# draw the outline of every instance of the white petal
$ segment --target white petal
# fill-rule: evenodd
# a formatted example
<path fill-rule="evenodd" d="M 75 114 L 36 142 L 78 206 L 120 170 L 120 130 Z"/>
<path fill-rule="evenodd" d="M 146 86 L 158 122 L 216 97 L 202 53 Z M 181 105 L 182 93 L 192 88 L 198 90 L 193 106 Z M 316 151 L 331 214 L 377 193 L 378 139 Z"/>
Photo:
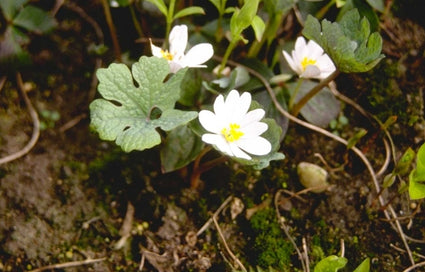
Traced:
<path fill-rule="evenodd" d="M 180 60 L 184 65 L 186 67 L 207 67 L 204 65 L 200 66 L 207 61 L 213 56 L 214 52 L 212 45 L 208 43 L 202 43 L 197 45 L 196 45 L 189 50 L 184 57 Z"/>
<path fill-rule="evenodd" d="M 336 70 L 336 68 L 330 57 L 326 54 L 323 55 L 317 59 L 317 61 L 316 65 L 319 66 L 321 71 L 324 72 L 329 72 L 331 73 Z"/>
<path fill-rule="evenodd" d="M 243 139 L 256 137 L 267 131 L 268 127 L 269 126 L 265 123 L 261 122 L 254 122 L 256 123 L 252 123 L 249 125 L 241 128 L 241 130 L 244 134 L 241 139 L 243 138 Z"/>
<path fill-rule="evenodd" d="M 230 147 L 232 152 L 235 157 L 242 158 L 247 160 L 251 160 L 252 159 L 249 155 L 244 152 L 235 144 L 230 144 Z"/>
<path fill-rule="evenodd" d="M 256 109 L 247 113 L 243 118 L 240 123 L 240 126 L 243 127 L 251 123 L 260 121 L 264 116 L 265 115 L 265 111 L 262 109 Z"/>
<path fill-rule="evenodd" d="M 251 102 L 251 94 L 247 92 L 245 92 L 240 96 L 239 97 L 239 92 L 236 90 L 232 90 L 227 97 L 225 103 L 226 111 L 227 115 L 226 117 L 229 122 L 240 123 L 243 119 L 244 116 L 247 112 L 250 106 Z"/>
<path fill-rule="evenodd" d="M 300 76 L 304 78 L 319 78 L 321 74 L 320 68 L 315 65 L 307 65 L 304 71 Z"/>
<path fill-rule="evenodd" d="M 298 74 L 298 69 L 293 59 L 292 58 L 287 52 L 283 51 L 282 52 L 291 69 Z"/>
<path fill-rule="evenodd" d="M 225 119 L 226 121 L 226 114 L 227 116 L 226 109 L 223 95 L 219 95 L 216 99 L 213 106 L 214 107 L 214 111 L 217 117 L 217 122 L 221 122 L 220 123 L 224 122 Z"/>
<path fill-rule="evenodd" d="M 304 52 L 307 46 L 306 43 L 306 41 L 303 36 L 299 36 L 296 41 L 295 44 L 295 49 L 293 49 L 297 52 Z"/>
<path fill-rule="evenodd" d="M 159 47 L 155 46 L 152 42 L 151 40 L 150 42 L 152 54 L 153 56 L 162 58 L 163 56 L 161 52 L 162 52 L 162 49 Z"/>
<path fill-rule="evenodd" d="M 188 30 L 186 25 L 175 25 L 171 31 L 169 36 L 170 52 L 173 56 L 177 58 L 181 58 L 184 54 L 187 45 L 188 37 Z"/>
<path fill-rule="evenodd" d="M 175 73 L 179 70 L 183 68 L 181 64 L 179 62 L 175 61 L 169 61 L 170 73 Z"/>
<path fill-rule="evenodd" d="M 268 154 L 271 150 L 271 144 L 269 141 L 262 137 L 256 137 L 254 138 L 244 139 L 240 139 L 238 142 L 238 146 L 245 151 L 251 154 L 255 155 L 259 155 L 259 156 Z"/>
<path fill-rule="evenodd" d="M 207 131 L 219 134 L 223 126 L 217 122 L 217 116 L 212 112 L 207 110 L 203 110 L 199 112 L 198 118 L 201 124 Z"/>
<path fill-rule="evenodd" d="M 315 41 L 311 40 L 310 40 L 307 45 L 308 52 L 307 53 L 307 57 L 311 58 L 309 59 L 314 59 L 316 60 L 322 55 L 324 51 L 321 46 L 316 43 Z"/>
<path fill-rule="evenodd" d="M 222 135 L 214 134 L 203 134 L 202 137 L 202 141 L 213 145 L 216 146 L 217 149 L 226 154 L 231 156 L 234 154 L 233 153 L 228 143 L 224 138 Z"/>

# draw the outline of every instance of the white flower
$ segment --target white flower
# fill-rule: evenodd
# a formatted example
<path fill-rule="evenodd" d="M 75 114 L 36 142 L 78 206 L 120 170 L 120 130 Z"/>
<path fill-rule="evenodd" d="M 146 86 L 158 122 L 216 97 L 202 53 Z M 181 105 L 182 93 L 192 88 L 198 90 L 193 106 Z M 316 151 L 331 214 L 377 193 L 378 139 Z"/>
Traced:
<path fill-rule="evenodd" d="M 167 59 L 169 63 L 171 73 L 175 73 L 182 68 L 187 67 L 206 67 L 206 65 L 201 65 L 212 57 L 214 53 L 212 45 L 208 43 L 203 43 L 193 46 L 185 55 L 185 50 L 187 46 L 188 40 L 188 30 L 186 25 L 178 25 L 174 26 L 170 33 L 169 38 L 169 51 L 161 49 L 162 48 L 156 46 L 151 43 L 151 49 L 154 56 Z"/>
<path fill-rule="evenodd" d="M 205 142 L 216 146 L 217 149 L 228 155 L 249 160 L 252 158 L 247 153 L 254 155 L 267 155 L 271 150 L 271 145 L 269 141 L 259 136 L 268 129 L 268 124 L 259 121 L 264 117 L 265 113 L 264 109 L 256 109 L 248 112 L 251 102 L 251 94 L 245 91 L 240 97 L 238 91 L 232 89 L 225 101 L 223 96 L 219 94 L 214 103 L 214 112 L 203 110 L 199 113 L 199 120 L 201 124 L 209 133 L 203 134 L 201 139 Z"/>
<path fill-rule="evenodd" d="M 297 39 L 295 45 L 295 50 L 292 51 L 292 57 L 285 51 L 282 52 L 289 65 L 300 77 L 306 78 L 310 78 L 323 79 L 327 77 L 336 70 L 335 66 L 330 58 L 318 44 L 311 39 L 307 44 L 304 38 L 300 36 Z"/>

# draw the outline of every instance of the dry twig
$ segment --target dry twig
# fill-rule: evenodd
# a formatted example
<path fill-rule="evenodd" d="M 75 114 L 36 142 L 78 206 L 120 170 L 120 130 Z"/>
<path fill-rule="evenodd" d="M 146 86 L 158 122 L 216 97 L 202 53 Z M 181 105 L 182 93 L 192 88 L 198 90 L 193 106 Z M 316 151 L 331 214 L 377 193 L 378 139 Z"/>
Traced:
<path fill-rule="evenodd" d="M 92 264 L 104 261 L 108 258 L 104 257 L 101 257 L 103 258 L 93 259 L 88 259 L 81 261 L 75 261 L 58 264 L 55 264 L 46 266 L 29 271 L 30 272 L 39 272 L 47 270 L 58 269 L 68 268 L 73 267 L 81 266 L 85 265 Z"/>
<path fill-rule="evenodd" d="M 10 162 L 19 158 L 25 155 L 34 147 L 38 140 L 40 133 L 40 122 L 37 113 L 27 95 L 24 89 L 21 73 L 17 72 L 16 77 L 17 85 L 20 92 L 23 97 L 28 110 L 33 122 L 33 130 L 31 138 L 29 142 L 22 149 L 15 153 L 7 156 L 0 159 L 0 165 L 6 163 Z"/>
<path fill-rule="evenodd" d="M 247 272 L 247 270 L 242 263 L 233 253 L 229 247 L 221 230 L 216 219 L 215 214 L 214 216 L 213 214 L 212 219 L 220 237 L 224 245 L 226 250 L 233 260 L 233 261 L 237 263 L 237 264 L 243 271 Z"/>
<path fill-rule="evenodd" d="M 198 236 L 202 234 L 211 224 L 213 221 L 213 217 L 219 216 L 218 215 L 230 202 L 233 198 L 233 196 L 229 196 L 220 206 L 214 213 L 212 217 L 200 228 L 196 235 Z"/>

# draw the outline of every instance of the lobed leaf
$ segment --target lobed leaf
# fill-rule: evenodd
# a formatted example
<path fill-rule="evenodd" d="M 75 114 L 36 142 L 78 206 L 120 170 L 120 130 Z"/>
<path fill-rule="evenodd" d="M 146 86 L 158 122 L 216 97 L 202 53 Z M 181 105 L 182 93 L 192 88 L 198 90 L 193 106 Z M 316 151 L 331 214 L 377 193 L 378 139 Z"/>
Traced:
<path fill-rule="evenodd" d="M 181 70 L 166 81 L 165 80 L 169 73 L 169 67 L 166 59 L 142 56 L 139 61 L 132 65 L 132 71 L 125 64 L 111 64 L 108 68 L 98 69 L 97 74 L 99 81 L 98 91 L 104 98 L 94 100 L 90 105 L 91 117 L 91 126 L 99 133 L 99 137 L 104 140 L 113 140 L 126 152 L 134 150 L 143 150 L 158 145 L 162 140 L 156 128 L 168 131 L 187 123 L 197 117 L 197 112 L 186 112 L 174 109 L 175 102 L 180 98 L 180 85 L 186 69 Z M 160 116 L 152 116 L 154 110 L 160 111 Z"/>
<path fill-rule="evenodd" d="M 338 22 L 332 23 L 325 19 L 320 24 L 317 19 L 310 15 L 308 16 L 302 33 L 308 38 L 317 42 L 333 60 L 335 64 L 341 72 L 349 73 L 354 72 L 365 72 L 373 68 L 384 56 L 381 52 L 382 48 L 382 39 L 378 32 L 370 33 L 370 25 L 366 18 L 361 19 L 357 10 L 353 9 L 345 14 L 343 18 Z"/>

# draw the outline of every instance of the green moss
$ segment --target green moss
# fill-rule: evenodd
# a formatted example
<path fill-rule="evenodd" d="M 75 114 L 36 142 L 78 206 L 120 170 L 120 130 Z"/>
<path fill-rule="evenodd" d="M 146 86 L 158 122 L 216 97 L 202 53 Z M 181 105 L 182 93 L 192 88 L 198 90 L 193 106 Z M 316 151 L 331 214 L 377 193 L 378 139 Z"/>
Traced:
<path fill-rule="evenodd" d="M 257 261 L 257 265 L 264 268 L 272 267 L 281 271 L 292 271 L 291 267 L 291 257 L 294 251 L 293 246 L 286 238 L 277 221 L 275 210 L 271 208 L 267 208 L 259 211 L 251 217 L 250 223 L 255 235 L 254 242 L 254 249 Z"/>

